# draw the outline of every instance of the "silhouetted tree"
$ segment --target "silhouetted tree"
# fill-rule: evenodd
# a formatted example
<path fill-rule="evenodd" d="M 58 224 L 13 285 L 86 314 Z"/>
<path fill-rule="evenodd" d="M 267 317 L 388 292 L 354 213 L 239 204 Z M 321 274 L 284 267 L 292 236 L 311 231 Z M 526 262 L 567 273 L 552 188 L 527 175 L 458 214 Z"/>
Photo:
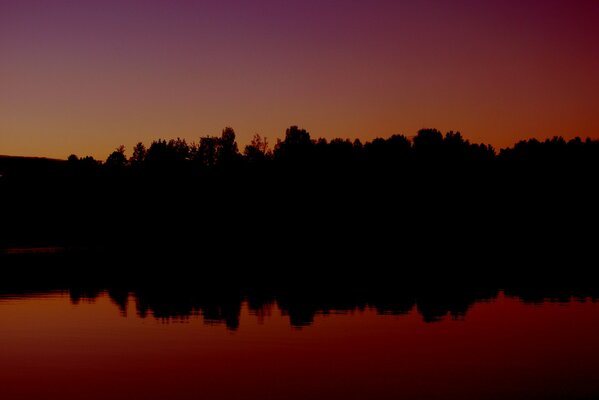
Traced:
<path fill-rule="evenodd" d="M 421 129 L 413 139 L 414 147 L 416 151 L 433 151 L 437 152 L 441 147 L 443 143 L 443 136 L 439 130 L 435 129 Z"/>
<path fill-rule="evenodd" d="M 236 136 L 234 130 L 230 127 L 226 127 L 222 132 L 221 137 L 217 143 L 217 164 L 221 166 L 232 166 L 236 164 L 239 159 L 240 155 L 238 149 L 236 141 Z"/>
<path fill-rule="evenodd" d="M 367 142 L 364 146 L 364 151 L 366 159 L 369 165 L 374 166 L 374 165 L 381 166 L 385 168 L 395 168 L 401 163 L 405 163 L 408 159 L 412 149 L 412 145 L 408 138 L 402 135 L 393 135 L 388 139 L 376 138 L 371 142 Z"/>
<path fill-rule="evenodd" d="M 363 149 L 363 145 L 360 139 L 356 138 L 353 143 L 353 147 L 355 151 L 361 151 Z"/>
<path fill-rule="evenodd" d="M 138 142 L 134 147 L 132 156 L 130 159 L 130 164 L 133 166 L 139 166 L 143 164 L 145 162 L 147 151 L 145 146 L 142 142 Z"/>
<path fill-rule="evenodd" d="M 252 139 L 249 145 L 245 145 L 244 154 L 249 163 L 260 163 L 266 161 L 272 155 L 268 147 L 268 143 L 267 138 L 262 138 L 259 134 L 255 134 Z"/>
<path fill-rule="evenodd" d="M 105 163 L 106 166 L 110 168 L 115 168 L 124 167 L 127 163 L 127 159 L 125 155 L 125 145 L 121 145 L 114 150 L 108 157 Z"/>
<path fill-rule="evenodd" d="M 100 165 L 101 167 L 101 162 L 96 160 L 91 156 L 84 156 L 75 161 L 75 158 L 71 158 L 70 164 L 76 173 L 82 177 L 90 177 L 94 175 L 98 172 Z"/>
<path fill-rule="evenodd" d="M 190 160 L 191 152 L 189 147 L 184 139 L 178 138 L 167 141 L 160 139 L 153 141 L 146 153 L 145 162 L 152 170 L 172 170 L 173 168 L 180 169 Z"/>
<path fill-rule="evenodd" d="M 167 148 L 169 153 L 174 161 L 180 164 L 190 159 L 190 149 L 185 139 L 183 139 L 179 138 L 169 140 L 167 144 Z"/>
<path fill-rule="evenodd" d="M 394 134 L 387 140 L 388 145 L 390 148 L 393 155 L 398 158 L 407 157 L 410 152 L 412 146 L 408 138 L 404 135 Z"/>
<path fill-rule="evenodd" d="M 201 138 L 198 148 L 196 156 L 197 161 L 202 165 L 206 167 L 213 167 L 217 164 L 217 160 L 219 140 L 217 137 L 206 136 Z"/>
<path fill-rule="evenodd" d="M 150 166 L 164 164 L 167 158 L 167 144 L 166 140 L 159 139 L 152 142 L 150 146 L 147 151 L 145 160 Z"/>
<path fill-rule="evenodd" d="M 309 134 L 305 129 L 301 129 L 296 126 L 292 126 L 286 130 L 285 139 L 277 141 L 274 151 L 274 156 L 277 160 L 286 162 L 295 163 L 302 161 L 309 161 L 315 144 L 311 139 Z"/>
<path fill-rule="evenodd" d="M 86 156 L 79 159 L 81 165 L 86 165 L 91 167 L 95 167 L 101 164 L 100 163 L 100 162 L 96 160 L 91 156 Z"/>

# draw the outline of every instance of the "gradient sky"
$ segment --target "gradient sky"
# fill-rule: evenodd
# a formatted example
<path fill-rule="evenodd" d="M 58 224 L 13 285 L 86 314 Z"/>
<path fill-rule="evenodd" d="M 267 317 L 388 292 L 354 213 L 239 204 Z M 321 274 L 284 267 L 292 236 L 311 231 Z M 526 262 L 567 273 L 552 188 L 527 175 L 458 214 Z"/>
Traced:
<path fill-rule="evenodd" d="M 241 146 L 256 132 L 273 139 L 283 136 L 285 128 L 295 123 L 309 130 L 313 137 L 370 139 L 398 133 L 413 135 L 421 127 L 461 131 L 469 139 L 503 148 L 522 138 L 578 135 L 599 138 L 599 0 L 301 0 L 137 0 L 0 0 L 0 154 L 45 156 L 63 158 L 72 153 L 104 159 L 119 143 L 130 149 L 139 140 L 147 144 L 157 138 L 183 137 L 191 141 L 208 134 L 219 134 L 224 126 L 234 126 Z"/>

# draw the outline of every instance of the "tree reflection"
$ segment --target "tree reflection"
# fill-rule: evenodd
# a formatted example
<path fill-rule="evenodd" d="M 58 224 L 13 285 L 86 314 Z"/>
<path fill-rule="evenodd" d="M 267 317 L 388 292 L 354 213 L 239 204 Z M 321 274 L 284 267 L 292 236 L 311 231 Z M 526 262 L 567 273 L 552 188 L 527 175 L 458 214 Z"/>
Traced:
<path fill-rule="evenodd" d="M 447 318 L 459 319 L 466 318 L 469 310 L 478 302 L 494 301 L 501 292 L 525 303 L 562 302 L 599 300 L 599 288 L 582 285 L 562 287 L 554 286 L 527 288 L 516 286 L 503 288 L 490 286 L 483 288 L 456 287 L 444 289 L 437 287 L 414 289 L 407 288 L 372 287 L 367 290 L 335 290 L 326 292 L 322 290 L 258 290 L 246 288 L 235 290 L 217 290 L 186 285 L 161 289 L 157 287 L 109 287 L 77 286 L 66 289 L 72 303 L 91 302 L 106 294 L 125 317 L 130 298 L 134 300 L 136 313 L 141 318 L 155 318 L 164 322 L 198 317 L 208 324 L 223 324 L 230 330 L 238 330 L 242 307 L 247 306 L 251 313 L 263 319 L 272 313 L 272 308 L 277 308 L 283 316 L 287 317 L 292 327 L 299 328 L 312 325 L 316 316 L 374 310 L 380 315 L 391 315 L 400 316 L 417 312 L 425 323 L 435 323 Z M 0 293 L 0 301 L 8 296 L 35 297 L 44 292 L 3 288 Z"/>

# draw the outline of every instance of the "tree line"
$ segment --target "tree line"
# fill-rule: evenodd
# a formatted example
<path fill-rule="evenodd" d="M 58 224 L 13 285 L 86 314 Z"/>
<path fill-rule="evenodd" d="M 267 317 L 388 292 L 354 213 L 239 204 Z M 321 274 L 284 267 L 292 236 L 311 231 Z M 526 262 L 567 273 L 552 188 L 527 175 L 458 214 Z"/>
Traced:
<path fill-rule="evenodd" d="M 124 145 L 117 148 L 102 162 L 72 155 L 65 161 L 23 159 L 0 165 L 0 190 L 3 208 L 7 211 L 0 234 L 0 248 L 45 246 L 100 247 L 117 255 L 115 259 L 144 254 L 153 261 L 161 256 L 169 263 L 177 257 L 186 265 L 197 262 L 206 265 L 215 262 L 241 266 L 251 261 L 278 271 L 279 261 L 285 260 L 285 273 L 300 275 L 316 260 L 329 265 L 328 270 L 336 272 L 339 265 L 360 260 L 365 265 L 386 265 L 387 260 L 397 258 L 441 266 L 450 258 L 466 265 L 492 262 L 515 267 L 513 260 L 530 260 L 530 270 L 542 260 L 567 260 L 570 266 L 577 260 L 583 263 L 595 253 L 598 193 L 596 184 L 599 170 L 599 140 L 575 138 L 569 141 L 559 137 L 541 141 L 534 139 L 518 142 L 513 147 L 496 151 L 492 146 L 470 142 L 458 132 L 442 133 L 435 129 L 422 129 L 413 137 L 395 135 L 370 141 L 313 139 L 307 130 L 292 125 L 271 148 L 267 139 L 257 135 L 241 150 L 233 128 L 225 128 L 219 136 L 207 136 L 192 144 L 183 139 L 157 139 L 147 146 L 139 142 L 128 155 Z"/>
<path fill-rule="evenodd" d="M 69 164 L 85 168 L 101 167 L 111 170 L 129 168 L 139 170 L 157 170 L 189 167 L 199 169 L 233 169 L 245 166 L 258 166 L 263 167 L 274 164 L 292 167 L 323 166 L 327 167 L 359 165 L 364 166 L 395 166 L 417 163 L 454 165 L 459 164 L 487 164 L 495 162 L 522 163 L 572 163 L 590 162 L 595 165 L 599 155 L 599 140 L 584 139 L 577 137 L 568 141 L 561 137 L 555 137 L 542 141 L 532 139 L 520 141 L 510 148 L 502 149 L 498 152 L 490 145 L 472 143 L 457 132 L 450 131 L 443 135 L 438 129 L 422 129 L 412 138 L 402 135 L 393 135 L 388 138 L 378 138 L 364 143 L 360 140 L 312 138 L 309 132 L 296 126 L 292 126 L 286 130 L 284 140 L 278 139 L 272 148 L 266 138 L 256 134 L 248 145 L 240 152 L 234 129 L 227 126 L 219 136 L 206 136 L 195 142 L 188 143 L 185 139 L 157 139 L 148 146 L 141 142 L 137 143 L 128 158 L 125 146 L 118 146 L 102 163 L 89 156 L 80 158 L 73 154 L 68 157 Z"/>

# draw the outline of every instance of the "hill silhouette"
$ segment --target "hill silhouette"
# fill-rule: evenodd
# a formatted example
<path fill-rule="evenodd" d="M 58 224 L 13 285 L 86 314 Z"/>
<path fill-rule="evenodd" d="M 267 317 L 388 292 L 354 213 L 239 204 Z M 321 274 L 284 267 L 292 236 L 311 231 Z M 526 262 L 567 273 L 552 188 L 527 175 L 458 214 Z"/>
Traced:
<path fill-rule="evenodd" d="M 458 132 L 442 133 L 434 129 L 422 129 L 412 140 L 401 134 L 364 143 L 360 141 L 313 139 L 307 131 L 292 125 L 271 149 L 267 140 L 258 135 L 240 152 L 233 128 L 225 128 L 220 136 L 201 137 L 198 143 L 188 143 L 183 139 L 157 140 L 146 146 L 139 142 L 128 157 L 124 146 L 117 147 L 104 162 L 71 154 L 67 161 L 36 159 L 0 158 L 0 189 L 4 214 L 0 244 L 3 259 L 22 257 L 15 248 L 59 248 L 70 257 L 82 252 L 101 254 L 108 267 L 143 271 L 143 266 L 156 261 L 199 274 L 214 270 L 227 271 L 261 268 L 291 277 L 314 273 L 347 273 L 347 266 L 357 264 L 377 275 L 388 271 L 417 271 L 445 275 L 455 272 L 456 266 L 477 267 L 482 275 L 510 270 L 515 274 L 523 271 L 532 276 L 546 269 L 547 261 L 584 269 L 595 264 L 598 214 L 599 141 L 588 139 L 525 140 L 498 152 L 489 145 L 471 143 Z"/>

